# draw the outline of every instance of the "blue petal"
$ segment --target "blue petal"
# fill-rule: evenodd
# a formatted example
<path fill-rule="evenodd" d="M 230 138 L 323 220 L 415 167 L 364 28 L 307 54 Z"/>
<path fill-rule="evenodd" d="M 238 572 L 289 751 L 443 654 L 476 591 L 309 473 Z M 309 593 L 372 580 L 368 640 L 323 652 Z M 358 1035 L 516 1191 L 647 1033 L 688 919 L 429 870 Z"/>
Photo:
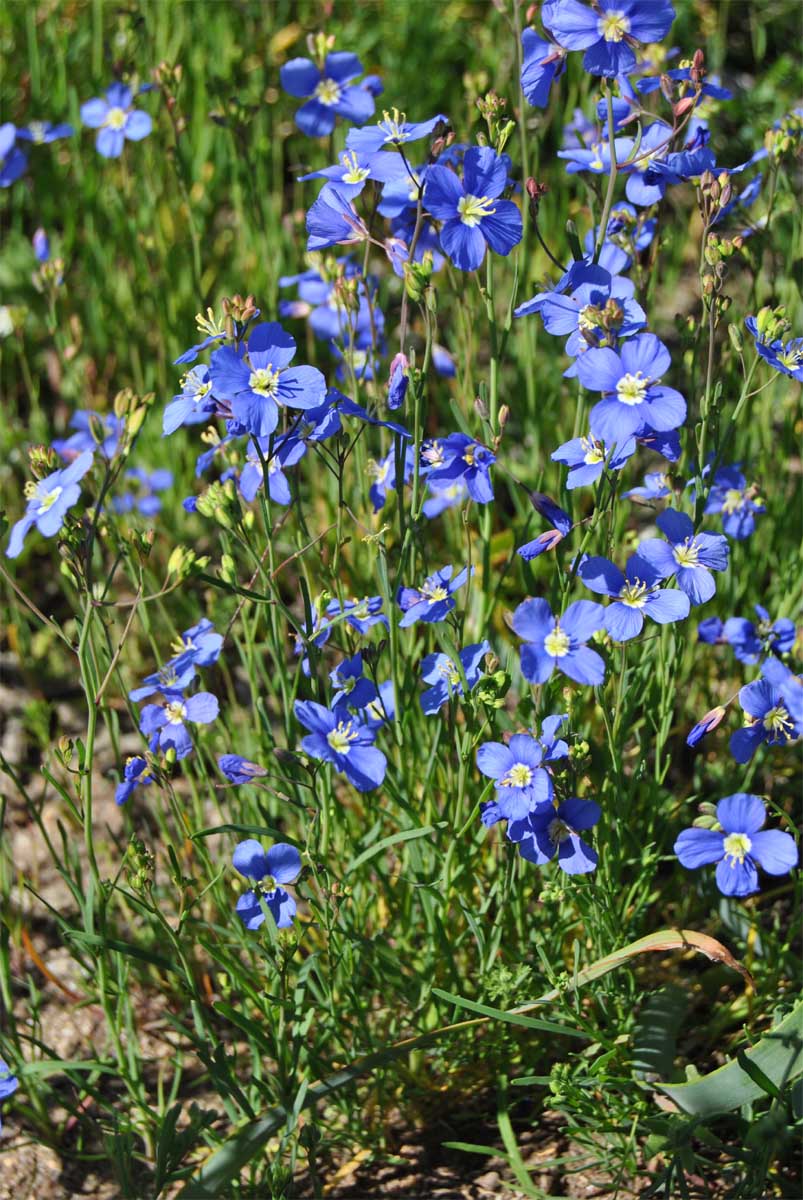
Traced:
<path fill-rule="evenodd" d="M 793 837 L 787 833 L 777 830 L 769 830 L 757 833 L 752 838 L 751 855 L 768 874 L 775 875 L 785 874 L 798 865 L 798 851 Z"/>
<path fill-rule="evenodd" d="M 759 796 L 745 793 L 737 793 L 721 799 L 717 805 L 717 818 L 726 834 L 737 833 L 752 835 L 762 828 L 766 819 L 766 808 Z"/>
<path fill-rule="evenodd" d="M 718 865 L 716 871 L 716 881 L 720 891 L 725 895 L 742 897 L 753 894 L 759 890 L 757 870 L 748 856 L 742 863 L 732 858 L 723 859 Z"/>
<path fill-rule="evenodd" d="M 239 843 L 234 850 L 232 862 L 234 866 L 243 876 L 257 881 L 263 879 L 266 875 L 270 874 L 268 860 L 261 844 L 256 839 L 248 839 Z"/>
<path fill-rule="evenodd" d="M 269 850 L 266 857 L 267 867 L 265 874 L 269 874 L 280 883 L 292 882 L 300 873 L 302 864 L 300 854 L 295 847 L 286 843 L 276 843 Z"/>

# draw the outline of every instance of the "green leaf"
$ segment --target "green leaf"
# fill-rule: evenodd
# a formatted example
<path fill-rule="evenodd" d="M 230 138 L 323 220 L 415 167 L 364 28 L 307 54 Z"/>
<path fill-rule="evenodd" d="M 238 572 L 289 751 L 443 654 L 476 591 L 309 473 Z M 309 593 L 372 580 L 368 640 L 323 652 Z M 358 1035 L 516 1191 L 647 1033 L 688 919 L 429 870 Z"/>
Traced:
<path fill-rule="evenodd" d="M 803 1074 L 803 1000 L 778 1025 L 763 1036 L 755 1046 L 716 1070 L 685 1084 L 657 1085 L 659 1090 L 666 1095 L 686 1114 L 703 1117 L 728 1112 L 759 1099 L 767 1094 L 778 1095 L 781 1089 Z"/>
<path fill-rule="evenodd" d="M 365 850 L 349 863 L 344 874 L 347 875 L 386 849 L 398 844 L 433 834 L 438 829 L 445 828 L 446 822 L 441 822 L 436 825 L 432 825 L 416 829 L 410 829 L 388 836 Z"/>
<path fill-rule="evenodd" d="M 549 1021 L 528 1017 L 516 1012 L 502 1010 L 462 998 L 438 988 L 432 987 L 433 994 L 456 1006 L 492 1019 L 533 1029 L 544 1032 L 555 1033 L 590 1041 L 590 1036 L 584 1031 Z"/>
<path fill-rule="evenodd" d="M 173 961 L 128 943 L 114 939 L 103 938 L 98 935 L 75 931 L 69 931 L 66 935 L 70 940 L 87 947 L 112 951 L 146 962 L 166 972 L 176 972 L 180 969 Z"/>

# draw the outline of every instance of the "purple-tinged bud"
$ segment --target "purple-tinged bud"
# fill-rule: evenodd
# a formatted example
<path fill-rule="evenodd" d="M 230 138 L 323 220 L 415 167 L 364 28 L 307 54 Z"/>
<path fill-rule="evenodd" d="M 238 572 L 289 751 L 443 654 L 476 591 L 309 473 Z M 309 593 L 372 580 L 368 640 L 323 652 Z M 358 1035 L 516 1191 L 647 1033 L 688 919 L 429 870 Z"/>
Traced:
<path fill-rule="evenodd" d="M 527 562 L 555 548 L 565 536 L 558 528 L 544 532 L 532 541 L 518 548 L 515 552 Z"/>
<path fill-rule="evenodd" d="M 687 745 L 694 748 L 708 733 L 719 725 L 724 717 L 726 711 L 723 706 L 718 706 L 705 714 L 701 720 L 693 727 L 687 737 Z"/>
<path fill-rule="evenodd" d="M 400 409 L 404 401 L 409 383 L 409 362 L 407 356 L 402 353 L 398 353 L 391 362 L 388 386 L 388 407 L 392 410 Z"/>
<path fill-rule="evenodd" d="M 37 259 L 40 263 L 44 263 L 48 261 L 50 257 L 50 245 L 48 236 L 45 230 L 40 227 L 35 232 L 32 239 L 33 250 Z"/>

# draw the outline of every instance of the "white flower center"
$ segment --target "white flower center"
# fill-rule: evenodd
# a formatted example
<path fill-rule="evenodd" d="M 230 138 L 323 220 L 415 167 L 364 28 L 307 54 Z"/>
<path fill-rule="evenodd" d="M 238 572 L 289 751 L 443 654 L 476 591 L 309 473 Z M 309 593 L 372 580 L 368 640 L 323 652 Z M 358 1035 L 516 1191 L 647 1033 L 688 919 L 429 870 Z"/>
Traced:
<path fill-rule="evenodd" d="M 347 184 L 356 185 L 361 183 L 369 177 L 370 173 L 370 169 L 366 167 L 359 167 L 355 152 L 347 153 L 342 154 L 341 161 L 346 170 L 341 180 Z"/>
<path fill-rule="evenodd" d="M 45 123 L 40 121 L 34 121 L 29 124 L 28 128 L 31 135 L 32 139 L 35 144 L 40 144 L 44 141 L 46 130 Z"/>
<path fill-rule="evenodd" d="M 646 584 L 637 580 L 633 583 L 626 583 L 621 590 L 618 598 L 620 602 L 631 608 L 638 609 L 643 608 L 646 602 L 648 589 Z"/>
<path fill-rule="evenodd" d="M 695 567 L 699 565 L 699 546 L 694 538 L 687 538 L 682 544 L 676 545 L 673 549 L 673 555 L 678 565 L 685 568 Z"/>
<path fill-rule="evenodd" d="M 724 838 L 724 845 L 725 857 L 733 860 L 731 865 L 735 866 L 736 862 L 743 863 L 745 858 L 750 852 L 752 845 L 751 839 L 745 833 L 732 833 Z"/>
<path fill-rule="evenodd" d="M 351 743 L 357 738 L 358 734 L 353 728 L 353 723 L 350 721 L 346 723 L 342 722 L 338 723 L 337 727 L 327 734 L 327 742 L 334 752 L 341 755 L 347 754 L 351 747 Z"/>
<path fill-rule="evenodd" d="M 40 496 L 40 504 L 37 510 L 37 515 L 42 515 L 48 512 L 53 507 L 64 490 L 61 486 L 58 486 Z"/>
<path fill-rule="evenodd" d="M 263 397 L 270 397 L 276 394 L 280 374 L 280 370 L 274 370 L 271 363 L 265 368 L 258 368 L 250 374 L 248 383 L 251 391 Z"/>
<path fill-rule="evenodd" d="M 570 638 L 557 624 L 552 631 L 547 635 L 544 641 L 544 648 L 547 654 L 558 659 L 564 656 L 568 653 L 570 646 Z"/>
<path fill-rule="evenodd" d="M 383 120 L 379 123 L 379 127 L 385 135 L 385 140 L 396 143 L 405 141 L 409 139 L 410 134 L 403 129 L 406 124 L 406 113 L 400 113 L 398 109 L 394 107 L 390 113 L 385 109 L 383 113 Z"/>
<path fill-rule="evenodd" d="M 724 498 L 722 508 L 725 513 L 732 514 L 740 510 L 745 504 L 745 498 L 742 492 L 737 489 L 728 489 Z"/>
<path fill-rule="evenodd" d="M 627 373 L 618 381 L 616 389 L 618 401 L 628 406 L 634 406 L 643 403 L 649 384 L 648 379 L 643 376 L 642 372 L 638 371 L 634 374 Z"/>
<path fill-rule="evenodd" d="M 482 219 L 494 213 L 493 200 L 488 197 L 479 197 L 469 194 L 461 197 L 457 205 L 461 222 L 470 228 L 476 227 Z"/>
<path fill-rule="evenodd" d="M 426 581 L 421 590 L 421 596 L 429 601 L 430 605 L 447 599 L 449 594 L 447 589 L 441 584 L 432 584 Z"/>
<path fill-rule="evenodd" d="M 792 726 L 787 710 L 784 705 L 778 704 L 766 712 L 763 718 L 763 724 L 765 729 L 770 733 L 783 734 L 788 737 Z"/>
<path fill-rule="evenodd" d="M 169 702 L 165 707 L 165 713 L 169 724 L 176 725 L 181 725 L 186 715 L 186 705 L 180 700 Z"/>
<path fill-rule="evenodd" d="M 499 781 L 502 786 L 522 788 L 530 785 L 533 775 L 532 769 L 525 763 L 518 762 L 513 765 L 505 776 Z"/>
<path fill-rule="evenodd" d="M 127 114 L 125 110 L 119 107 L 113 107 L 108 112 L 103 125 L 117 132 L 125 126 L 127 118 Z"/>
<path fill-rule="evenodd" d="M 340 98 L 341 92 L 340 85 L 332 79 L 324 78 L 317 85 L 313 93 L 314 98 L 318 100 L 322 105 L 329 107 L 337 103 Z"/>
<path fill-rule="evenodd" d="M 599 18 L 598 29 L 605 41 L 620 43 L 630 30 L 630 19 L 620 10 L 615 10 L 606 13 Z"/>
<path fill-rule="evenodd" d="M 584 463 L 587 465 L 596 465 L 604 461 L 605 455 L 604 450 L 601 444 L 591 439 L 582 438 L 582 447 L 584 451 Z"/>
<path fill-rule="evenodd" d="M 789 368 L 795 369 L 803 364 L 803 348 L 796 349 L 791 346 L 787 346 L 777 354 L 778 361 L 783 365 Z"/>

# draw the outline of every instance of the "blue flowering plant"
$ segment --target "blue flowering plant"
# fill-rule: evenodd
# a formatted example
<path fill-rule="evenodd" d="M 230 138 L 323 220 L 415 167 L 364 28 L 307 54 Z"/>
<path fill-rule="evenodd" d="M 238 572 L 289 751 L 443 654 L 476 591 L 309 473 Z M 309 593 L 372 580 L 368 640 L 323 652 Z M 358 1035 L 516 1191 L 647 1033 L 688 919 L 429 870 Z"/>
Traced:
<path fill-rule="evenodd" d="M 350 1170 L 355 1194 L 378 1191 L 371 1163 L 391 1111 L 401 1150 L 424 1115 L 448 1108 L 454 1194 L 471 1192 L 477 1121 L 497 1120 L 505 1156 L 497 1186 L 539 1195 L 532 1154 L 516 1144 L 548 1103 L 561 1111 L 560 1144 L 539 1140 L 538 1170 L 561 1195 L 587 1175 L 625 1194 L 685 1195 L 703 1179 L 714 1200 L 793 1194 L 800 1079 L 798 831 L 803 704 L 800 553 L 803 303 L 796 282 L 803 114 L 793 90 L 799 35 L 792 3 L 719 5 L 659 0 L 547 0 L 540 4 L 318 6 L 325 29 L 308 31 L 313 5 L 6 5 L 0 144 L 2 422 L 0 426 L 0 817 L 0 1086 L 12 1192 L 23 1144 L 48 1147 L 75 1195 L 335 1195 Z M 404 1186 L 423 1195 L 442 1171 L 437 1136 Z"/>

